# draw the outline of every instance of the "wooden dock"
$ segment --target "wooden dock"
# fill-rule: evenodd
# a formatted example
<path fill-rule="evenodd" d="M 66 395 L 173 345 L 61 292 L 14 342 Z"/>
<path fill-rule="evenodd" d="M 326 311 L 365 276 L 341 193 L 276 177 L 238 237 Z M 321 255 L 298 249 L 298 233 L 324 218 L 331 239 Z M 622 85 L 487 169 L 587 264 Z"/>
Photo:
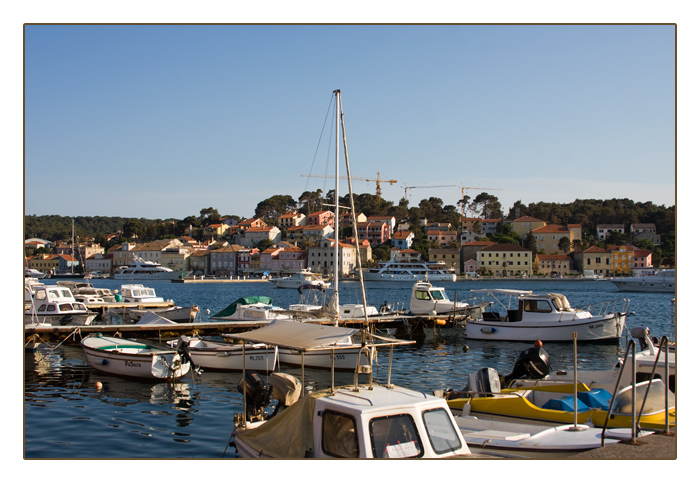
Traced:
<path fill-rule="evenodd" d="M 47 326 L 29 325 L 24 328 L 26 340 L 37 337 L 46 342 L 62 341 L 75 335 L 81 336 L 74 337 L 77 343 L 81 337 L 92 333 L 129 338 L 164 339 L 176 338 L 182 335 L 217 336 L 227 333 L 239 333 L 258 328 L 268 324 L 256 322 L 203 321 L 187 323 L 167 324 L 103 324 L 80 326 Z M 454 322 L 450 318 L 431 316 L 398 316 L 372 317 L 371 322 L 372 326 L 378 329 L 397 328 L 396 336 L 400 338 L 424 337 L 423 328 L 430 328 L 443 327 Z M 341 321 L 340 326 L 356 328 L 362 328 L 365 319 L 348 319 Z M 316 319 L 305 322 L 326 325 L 333 325 L 332 319 Z"/>

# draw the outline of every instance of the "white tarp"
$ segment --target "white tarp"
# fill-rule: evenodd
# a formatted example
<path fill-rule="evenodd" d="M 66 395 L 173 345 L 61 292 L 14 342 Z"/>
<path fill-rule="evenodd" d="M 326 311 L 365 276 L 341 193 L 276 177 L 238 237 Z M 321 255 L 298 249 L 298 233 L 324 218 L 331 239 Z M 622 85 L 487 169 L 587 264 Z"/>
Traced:
<path fill-rule="evenodd" d="M 279 319 L 264 327 L 254 330 L 229 336 L 241 340 L 260 343 L 298 350 L 306 351 L 323 346 L 328 346 L 345 340 L 357 332 L 357 329 L 298 322 Z"/>

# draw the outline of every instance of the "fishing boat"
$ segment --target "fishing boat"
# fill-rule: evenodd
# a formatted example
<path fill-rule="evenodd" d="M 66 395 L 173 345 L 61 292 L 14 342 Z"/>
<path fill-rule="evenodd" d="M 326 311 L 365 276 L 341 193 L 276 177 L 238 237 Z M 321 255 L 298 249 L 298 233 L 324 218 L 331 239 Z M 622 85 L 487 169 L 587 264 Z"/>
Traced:
<path fill-rule="evenodd" d="M 667 269 L 632 277 L 617 277 L 608 279 L 621 291 L 644 292 L 665 292 L 674 293 L 676 288 L 676 278 L 675 269 Z"/>
<path fill-rule="evenodd" d="M 443 458 L 471 454 L 444 399 L 392 385 L 390 362 L 386 385 L 374 384 L 371 349 L 413 343 L 370 334 L 363 279 L 360 275 L 365 318 L 355 360 L 355 384 L 347 387 L 334 388 L 334 362 L 331 366 L 331 387 L 327 390 L 317 391 L 295 400 L 280 395 L 285 388 L 274 390 L 275 377 L 268 383 L 252 374 L 245 376 L 238 388 L 244 395 L 244 412 L 235 418 L 236 423 L 231 437 L 240 456 L 259 458 L 383 458 Z M 354 329 L 281 320 L 258 329 L 240 334 L 243 341 L 264 343 L 298 351 L 303 355 L 318 350 L 328 350 L 330 346 L 352 337 Z M 339 89 L 333 92 L 336 102 L 336 221 L 339 205 L 338 183 L 340 178 L 338 167 L 340 128 L 343 118 Z M 348 184 L 350 188 L 351 216 L 355 219 L 349 162 L 345 148 Z M 273 393 L 280 402 L 271 416 L 264 409 Z M 335 307 L 337 312 L 338 277 L 334 276 Z M 369 379 L 366 384 L 359 384 L 360 375 Z M 362 353 L 367 357 L 367 365 L 361 364 Z M 303 381 L 294 387 L 304 387 Z M 336 250 L 334 260 L 339 260 Z"/>
<path fill-rule="evenodd" d="M 189 354 L 195 366 L 203 369 L 221 371 L 241 371 L 245 365 L 246 370 L 267 373 L 272 372 L 278 364 L 278 352 L 277 347 L 260 344 L 235 344 L 196 337 L 181 336 L 178 340 L 170 342 L 169 345 L 175 346 L 181 341 L 186 345 Z M 235 337 L 234 334 L 226 337 Z"/>
<path fill-rule="evenodd" d="M 330 287 L 330 283 L 322 281 L 319 275 L 313 272 L 309 269 L 306 269 L 292 274 L 286 277 L 276 278 L 271 278 L 268 280 L 278 288 L 289 288 L 298 289 L 303 286 L 308 285 L 317 288 L 326 288 Z"/>
<path fill-rule="evenodd" d="M 25 284 L 25 311 L 24 320 L 25 324 L 40 324 L 56 326 L 60 325 L 77 326 L 90 325 L 99 314 L 89 310 L 83 303 L 76 301 L 71 292 L 68 288 L 56 285 L 30 284 Z"/>
<path fill-rule="evenodd" d="M 406 282 L 424 281 L 435 282 L 456 281 L 456 274 L 454 269 L 446 267 L 444 262 L 403 261 L 398 259 L 394 256 L 389 261 L 380 263 L 377 268 L 371 268 L 366 271 L 364 275 L 366 281 L 383 281 Z"/>
<path fill-rule="evenodd" d="M 481 318 L 466 321 L 465 335 L 468 339 L 517 341 L 570 342 L 572 332 L 577 332 L 580 341 L 597 342 L 618 342 L 624 330 L 630 299 L 600 303 L 585 309 L 576 309 L 571 306 L 566 296 L 554 293 L 534 294 L 530 291 L 503 289 L 480 289 L 470 291 L 477 294 L 481 293 L 492 297 L 494 303 L 491 310 L 483 312 Z M 508 297 L 508 303 L 504 304 L 499 295 Z M 510 307 L 515 299 L 515 308 Z"/>
<path fill-rule="evenodd" d="M 244 413 L 236 416 L 236 426 L 232 435 L 233 443 L 240 457 L 251 458 L 440 458 L 471 454 L 444 399 L 390 384 L 390 371 L 385 385 L 372 381 L 372 367 L 357 367 L 354 385 L 338 387 L 318 391 L 293 399 L 284 397 L 287 386 L 277 387 L 278 378 L 272 377 L 266 381 L 249 372 L 238 387 L 244 394 Z M 336 341 L 345 339 L 348 329 L 289 321 L 279 321 L 259 329 L 240 334 L 241 340 L 268 344 L 297 350 L 306 354 L 323 348 Z M 390 346 L 412 342 L 374 336 L 375 341 L 357 345 L 357 355 L 369 347 Z M 272 414 L 265 411 L 274 393 L 278 399 L 277 408 Z M 370 380 L 364 384 L 359 383 L 359 374 L 365 374 Z M 304 387 L 302 382 L 292 387 Z"/>
<path fill-rule="evenodd" d="M 174 280 L 183 279 L 192 272 L 176 271 L 152 261 L 147 261 L 139 257 L 134 256 L 131 262 L 127 265 L 116 269 L 112 278 L 119 280 Z"/>
<path fill-rule="evenodd" d="M 119 338 L 97 335 L 83 338 L 81 344 L 90 365 L 97 371 L 119 376 L 148 379 L 161 379 L 168 380 L 180 378 L 190 371 L 191 364 L 185 348 L 181 347 L 171 350 L 161 348 L 132 340 Z"/>

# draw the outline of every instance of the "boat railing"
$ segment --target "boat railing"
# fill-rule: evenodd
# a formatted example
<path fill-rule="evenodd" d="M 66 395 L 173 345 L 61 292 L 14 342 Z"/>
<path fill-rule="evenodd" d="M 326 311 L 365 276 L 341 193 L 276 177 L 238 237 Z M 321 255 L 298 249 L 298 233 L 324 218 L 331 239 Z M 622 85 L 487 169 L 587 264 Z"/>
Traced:
<path fill-rule="evenodd" d="M 665 433 L 669 434 L 670 429 L 669 408 L 669 389 L 667 383 L 669 379 L 669 339 L 664 335 L 659 346 L 651 373 L 641 405 L 637 415 L 637 406 L 636 401 L 637 391 L 636 386 L 637 382 L 636 353 L 636 341 L 631 339 L 628 343 L 610 403 L 605 422 L 601 432 L 601 446 L 605 446 L 605 434 L 611 414 L 613 410 L 616 397 L 620 388 L 621 379 L 630 354 L 632 367 L 631 373 L 632 397 L 631 406 L 632 410 L 631 433 L 632 444 L 636 444 L 637 435 L 641 431 L 640 422 L 656 370 L 658 366 L 659 358 L 663 348 L 665 348 L 665 426 Z"/>
<path fill-rule="evenodd" d="M 586 306 L 582 309 L 574 309 L 577 310 L 584 310 L 589 312 L 595 316 L 599 316 L 617 313 L 627 313 L 631 300 L 626 298 L 618 299 L 593 303 Z"/>

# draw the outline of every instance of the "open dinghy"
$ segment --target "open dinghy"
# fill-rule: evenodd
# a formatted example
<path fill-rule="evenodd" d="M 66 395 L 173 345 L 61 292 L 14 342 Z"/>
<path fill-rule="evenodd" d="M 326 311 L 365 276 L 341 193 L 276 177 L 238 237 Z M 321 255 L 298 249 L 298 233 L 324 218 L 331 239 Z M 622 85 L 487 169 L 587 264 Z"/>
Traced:
<path fill-rule="evenodd" d="M 121 376 L 150 379 L 161 379 L 168 380 L 180 378 L 188 373 L 191 366 L 189 356 L 183 346 L 173 350 L 168 350 L 132 340 L 98 335 L 84 338 L 81 343 L 89 363 L 93 368 L 101 372 Z"/>

